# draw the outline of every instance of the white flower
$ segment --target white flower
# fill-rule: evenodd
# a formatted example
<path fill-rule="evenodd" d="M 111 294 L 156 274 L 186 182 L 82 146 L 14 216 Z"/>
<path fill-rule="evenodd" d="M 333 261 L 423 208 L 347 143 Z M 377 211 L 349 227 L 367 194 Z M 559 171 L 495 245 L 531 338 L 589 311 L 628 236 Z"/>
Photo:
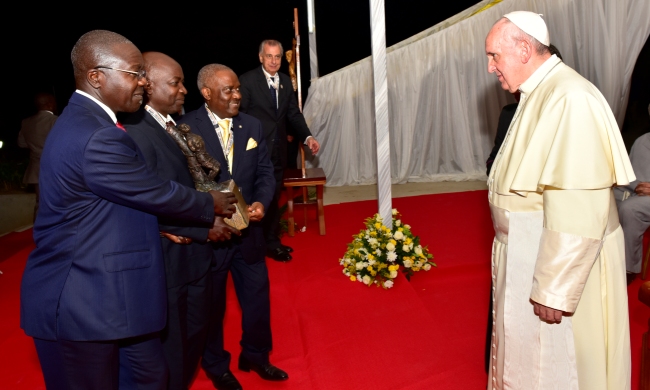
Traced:
<path fill-rule="evenodd" d="M 388 251 L 390 252 L 387 252 L 387 260 L 391 262 L 394 262 L 396 260 L 398 256 L 397 256 L 396 252 L 392 251 Z"/>
<path fill-rule="evenodd" d="M 396 270 L 392 270 L 394 271 L 390 271 L 390 278 L 394 279 L 395 278 L 397 277 L 398 273 Z"/>
<path fill-rule="evenodd" d="M 392 211 L 392 215 L 397 215 L 398 212 L 397 209 L 393 208 Z"/>
<path fill-rule="evenodd" d="M 422 264 L 419 260 L 415 262 L 414 265 L 416 267 L 421 267 Z"/>
<path fill-rule="evenodd" d="M 425 271 L 429 271 L 431 269 L 431 265 L 427 263 L 427 264 L 424 265 L 423 268 Z"/>
<path fill-rule="evenodd" d="M 405 223 L 404 228 L 409 229 L 411 228 L 411 226 L 407 224 L 406 225 Z"/>
<path fill-rule="evenodd" d="M 422 253 L 422 249 L 421 245 L 418 245 L 418 246 L 414 248 L 414 251 L 416 255 L 421 255 Z"/>
<path fill-rule="evenodd" d="M 376 256 L 378 256 L 378 257 L 382 255 L 382 252 L 378 247 L 375 252 Z"/>
<path fill-rule="evenodd" d="M 389 288 L 393 287 L 393 281 L 391 280 L 386 280 L 387 281 L 384 281 L 383 285 L 385 286 L 383 287 Z"/>
<path fill-rule="evenodd" d="M 368 240 L 368 243 L 374 248 L 378 245 L 378 241 L 377 239 L 373 237 Z"/>
<path fill-rule="evenodd" d="M 366 275 L 367 276 L 363 276 L 362 280 L 364 284 L 368 285 L 369 284 L 371 280 L 370 276 Z"/>
<path fill-rule="evenodd" d="M 404 238 L 404 234 L 400 231 L 396 231 L 393 236 L 396 240 L 402 240 Z"/>
<path fill-rule="evenodd" d="M 405 252 L 409 252 L 410 250 L 410 246 L 405 244 L 404 246 L 403 244 L 402 250 Z"/>
<path fill-rule="evenodd" d="M 389 242 L 386 246 L 386 249 L 389 251 L 394 251 L 395 247 L 395 245 L 393 245 L 393 244 Z"/>
<path fill-rule="evenodd" d="M 406 268 L 410 268 L 412 266 L 413 262 L 409 259 L 408 260 L 404 260 L 404 267 Z"/>
<path fill-rule="evenodd" d="M 357 262 L 355 265 L 356 269 L 359 270 L 363 269 L 364 268 L 363 263 L 364 262 Z"/>
<path fill-rule="evenodd" d="M 396 220 L 395 222 L 395 226 L 399 227 L 401 224 L 401 220 Z"/>
<path fill-rule="evenodd" d="M 372 259 L 368 261 L 368 265 L 372 266 L 372 265 L 376 264 L 376 260 Z"/>

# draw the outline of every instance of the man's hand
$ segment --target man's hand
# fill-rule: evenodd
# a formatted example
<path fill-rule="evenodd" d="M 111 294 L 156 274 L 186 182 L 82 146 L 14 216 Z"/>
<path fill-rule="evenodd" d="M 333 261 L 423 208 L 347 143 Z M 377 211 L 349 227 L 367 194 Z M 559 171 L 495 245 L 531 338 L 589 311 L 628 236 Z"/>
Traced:
<path fill-rule="evenodd" d="M 650 182 L 640 182 L 636 187 L 635 189 L 635 193 L 640 196 L 650 196 Z"/>
<path fill-rule="evenodd" d="M 248 207 L 249 217 L 249 221 L 261 221 L 265 214 L 264 210 L 264 206 L 259 202 L 254 202 L 253 204 Z"/>
<path fill-rule="evenodd" d="M 316 155 L 318 152 L 320 148 L 320 146 L 317 140 L 312 136 L 307 139 L 306 142 L 307 145 L 311 151 L 313 155 Z"/>
<path fill-rule="evenodd" d="M 214 204 L 214 211 L 216 215 L 223 217 L 230 218 L 234 214 L 236 210 L 235 203 L 237 203 L 237 200 L 234 194 L 229 192 L 221 192 L 212 190 L 208 192 L 212 195 Z"/>
<path fill-rule="evenodd" d="M 160 234 L 161 236 L 166 238 L 177 244 L 186 245 L 192 243 L 192 239 L 187 237 L 180 236 L 174 235 L 173 234 L 161 231 Z"/>
<path fill-rule="evenodd" d="M 535 315 L 539 316 L 540 320 L 544 321 L 548 323 L 560 323 L 562 319 L 563 312 L 561 310 L 557 310 L 540 304 L 534 301 L 530 301 L 533 303 Z"/>
<path fill-rule="evenodd" d="M 208 235 L 208 239 L 211 241 L 225 241 L 231 239 L 233 234 L 238 236 L 242 235 L 240 231 L 230 226 L 224 222 L 222 217 L 217 216 L 214 221 L 212 229 L 209 230 Z"/>

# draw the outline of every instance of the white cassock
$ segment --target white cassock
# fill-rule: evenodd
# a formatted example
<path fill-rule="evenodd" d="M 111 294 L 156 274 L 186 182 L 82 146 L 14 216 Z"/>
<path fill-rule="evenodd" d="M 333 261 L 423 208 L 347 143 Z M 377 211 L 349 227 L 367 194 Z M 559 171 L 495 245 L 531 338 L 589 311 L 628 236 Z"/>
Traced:
<path fill-rule="evenodd" d="M 614 184 L 626 184 L 635 179 L 633 171 L 615 119 L 607 102 L 597 88 L 553 55 L 520 87 L 521 100 L 488 179 L 489 199 L 496 235 L 493 245 L 494 324 L 488 389 L 560 389 L 613 390 L 630 389 L 631 366 L 629 324 L 623 238 L 612 189 Z M 531 301 L 572 314 L 564 316 L 560 324 L 545 324 L 534 313 Z"/>

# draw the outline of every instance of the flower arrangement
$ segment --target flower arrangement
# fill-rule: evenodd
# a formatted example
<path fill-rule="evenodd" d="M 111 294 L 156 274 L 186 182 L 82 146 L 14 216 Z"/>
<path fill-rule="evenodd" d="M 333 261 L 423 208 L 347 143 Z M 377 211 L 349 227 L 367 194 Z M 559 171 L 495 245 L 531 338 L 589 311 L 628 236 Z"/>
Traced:
<path fill-rule="evenodd" d="M 419 237 L 414 236 L 409 225 L 401 223 L 401 214 L 394 208 L 392 214 L 393 226 L 392 230 L 384 225 L 380 214 L 376 214 L 371 218 L 366 219 L 365 224 L 366 228 L 361 230 L 348 245 L 348 249 L 339 262 L 343 267 L 343 273 L 352 281 L 358 281 L 369 286 L 373 284 L 387 289 L 392 287 L 400 269 L 401 269 L 408 281 L 414 273 L 422 270 L 427 271 L 437 264 L 430 261 L 433 257 L 426 247 L 421 247 Z"/>

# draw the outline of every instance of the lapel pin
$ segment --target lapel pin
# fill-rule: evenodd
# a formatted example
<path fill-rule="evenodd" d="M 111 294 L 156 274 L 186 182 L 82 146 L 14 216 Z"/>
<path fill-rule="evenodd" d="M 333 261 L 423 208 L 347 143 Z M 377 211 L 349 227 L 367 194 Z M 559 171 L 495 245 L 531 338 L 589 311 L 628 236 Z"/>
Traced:
<path fill-rule="evenodd" d="M 280 86 L 281 90 L 283 87 L 283 85 L 281 83 Z"/>
<path fill-rule="evenodd" d="M 237 126 L 240 128 L 242 128 L 242 125 Z"/>

